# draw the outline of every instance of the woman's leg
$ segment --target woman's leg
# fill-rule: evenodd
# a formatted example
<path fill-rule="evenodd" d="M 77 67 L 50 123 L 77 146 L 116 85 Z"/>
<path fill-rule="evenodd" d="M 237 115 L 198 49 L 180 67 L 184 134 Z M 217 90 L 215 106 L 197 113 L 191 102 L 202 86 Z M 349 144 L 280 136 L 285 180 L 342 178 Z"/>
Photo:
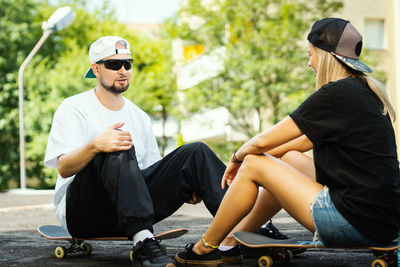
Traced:
<path fill-rule="evenodd" d="M 262 185 L 270 194 L 269 198 L 263 200 L 270 201 L 268 206 L 262 212 L 269 213 L 270 215 L 279 210 L 279 206 L 284 208 L 287 212 L 309 230 L 315 232 L 310 206 L 318 192 L 322 189 L 322 186 L 309 177 L 285 163 L 275 158 L 268 155 L 247 155 L 233 183 L 227 192 L 214 220 L 205 234 L 204 239 L 211 244 L 219 244 L 225 237 L 252 209 L 256 201 L 258 194 L 258 187 Z M 212 250 L 202 245 L 200 240 L 193 249 L 198 254 L 206 253 Z"/>
<path fill-rule="evenodd" d="M 289 151 L 279 159 L 292 167 L 296 169 L 314 181 L 316 181 L 316 177 L 314 161 L 313 158 L 312 158 L 308 156 L 303 153 L 296 151 Z"/>
<path fill-rule="evenodd" d="M 232 233 L 239 231 L 244 231 L 253 232 L 257 230 L 260 226 L 273 217 L 282 208 L 277 199 L 266 190 L 262 188 L 259 193 L 259 195 L 253 208 L 247 216 L 237 225 L 234 228 L 228 235 L 222 243 L 224 245 L 236 245 L 237 241 L 233 238 Z M 280 160 L 301 172 L 313 181 L 315 181 L 315 171 L 314 162 L 312 158 L 300 152 L 296 151 L 289 151 L 280 158 Z"/>

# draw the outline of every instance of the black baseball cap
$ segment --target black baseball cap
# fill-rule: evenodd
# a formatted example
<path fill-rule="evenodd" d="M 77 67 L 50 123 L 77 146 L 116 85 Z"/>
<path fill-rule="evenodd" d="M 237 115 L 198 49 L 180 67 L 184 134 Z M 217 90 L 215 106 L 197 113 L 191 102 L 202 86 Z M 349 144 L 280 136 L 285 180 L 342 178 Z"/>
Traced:
<path fill-rule="evenodd" d="M 307 38 L 310 43 L 319 48 L 328 52 L 329 52 L 345 64 L 355 70 L 368 73 L 373 71 L 372 69 L 359 60 L 362 48 L 362 35 L 351 25 L 349 21 L 338 18 L 326 18 L 316 21 L 313 25 Z"/>

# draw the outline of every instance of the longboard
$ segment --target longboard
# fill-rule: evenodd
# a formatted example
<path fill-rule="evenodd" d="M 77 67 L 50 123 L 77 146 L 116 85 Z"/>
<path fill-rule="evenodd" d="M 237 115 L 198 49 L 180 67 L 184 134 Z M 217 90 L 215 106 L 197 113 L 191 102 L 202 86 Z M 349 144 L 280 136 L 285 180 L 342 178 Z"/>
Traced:
<path fill-rule="evenodd" d="M 66 229 L 61 226 L 57 225 L 43 225 L 38 227 L 37 231 L 44 237 L 51 240 L 65 240 L 70 243 L 70 247 L 58 246 L 55 250 L 55 256 L 60 259 L 64 258 L 67 254 L 81 252 L 86 255 L 92 253 L 92 246 L 88 243 L 83 241 L 128 241 L 129 239 L 123 236 L 117 237 L 72 237 Z M 188 229 L 183 228 L 179 228 L 168 231 L 155 235 L 155 238 L 160 241 L 162 240 L 171 239 L 177 238 L 187 233 Z M 132 252 L 131 250 L 130 255 L 132 261 Z"/>
<path fill-rule="evenodd" d="M 243 246 L 253 248 L 265 248 L 265 255 L 258 258 L 258 266 L 263 267 L 269 267 L 273 265 L 274 261 L 290 263 L 293 258 L 293 255 L 289 248 L 317 248 L 324 249 L 328 248 L 330 249 L 334 248 L 343 249 L 367 249 L 372 251 L 375 257 L 375 261 L 372 261 L 371 266 L 377 267 L 398 266 L 397 252 L 398 246 L 394 244 L 389 246 L 379 247 L 327 247 L 322 245 L 322 244 L 311 241 L 295 239 L 288 239 L 280 240 L 274 239 L 258 234 L 250 232 L 239 231 L 233 234 L 234 238 Z"/>

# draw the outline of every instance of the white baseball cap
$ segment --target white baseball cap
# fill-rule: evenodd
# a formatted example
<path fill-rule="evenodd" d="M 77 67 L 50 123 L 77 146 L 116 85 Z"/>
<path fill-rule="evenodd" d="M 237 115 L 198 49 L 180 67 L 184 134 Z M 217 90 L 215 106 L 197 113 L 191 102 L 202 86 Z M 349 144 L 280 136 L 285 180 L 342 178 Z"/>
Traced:
<path fill-rule="evenodd" d="M 131 55 L 129 43 L 124 39 L 118 36 L 105 36 L 100 38 L 91 44 L 89 51 L 89 59 L 91 64 L 95 63 L 107 57 L 117 54 L 127 54 Z M 93 72 L 91 66 L 84 76 L 86 78 L 97 78 Z M 120 43 L 125 46 L 125 49 L 116 49 L 116 43 Z"/>

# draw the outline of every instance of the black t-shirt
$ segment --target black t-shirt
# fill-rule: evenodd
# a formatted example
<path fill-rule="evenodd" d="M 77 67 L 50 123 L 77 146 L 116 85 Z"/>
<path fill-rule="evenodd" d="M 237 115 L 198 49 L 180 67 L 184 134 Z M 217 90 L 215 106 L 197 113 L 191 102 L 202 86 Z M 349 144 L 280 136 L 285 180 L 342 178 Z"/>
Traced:
<path fill-rule="evenodd" d="M 390 117 L 382 114 L 383 104 L 362 79 L 349 77 L 335 82 L 328 83 L 315 92 L 290 115 L 297 125 L 313 144 L 314 158 L 317 181 L 329 187 L 332 201 L 339 212 L 359 231 L 374 241 L 387 243 L 397 237 L 400 220 L 400 178 L 395 136 Z"/>

